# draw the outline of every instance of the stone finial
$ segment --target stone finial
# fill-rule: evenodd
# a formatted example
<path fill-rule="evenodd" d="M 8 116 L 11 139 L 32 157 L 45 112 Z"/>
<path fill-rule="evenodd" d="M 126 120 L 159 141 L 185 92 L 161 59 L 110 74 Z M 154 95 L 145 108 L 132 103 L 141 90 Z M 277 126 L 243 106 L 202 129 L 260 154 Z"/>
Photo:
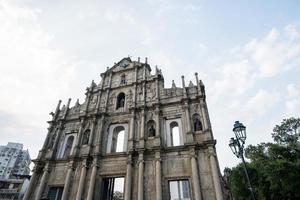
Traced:
<path fill-rule="evenodd" d="M 193 87 L 194 85 L 192 81 L 189 82 L 189 87 Z"/>
<path fill-rule="evenodd" d="M 140 57 L 138 57 L 138 63 L 140 63 Z"/>
<path fill-rule="evenodd" d="M 181 76 L 182 82 L 182 87 L 185 88 L 185 80 L 183 75 Z"/>
<path fill-rule="evenodd" d="M 146 56 L 145 58 L 145 64 L 149 63 L 148 62 L 148 58 Z"/>
<path fill-rule="evenodd" d="M 71 100 L 71 98 L 69 98 L 67 104 L 67 108 L 69 108 Z"/>
<path fill-rule="evenodd" d="M 56 113 L 60 110 L 60 106 L 62 101 L 60 100 L 59 99 L 55 112 Z"/>

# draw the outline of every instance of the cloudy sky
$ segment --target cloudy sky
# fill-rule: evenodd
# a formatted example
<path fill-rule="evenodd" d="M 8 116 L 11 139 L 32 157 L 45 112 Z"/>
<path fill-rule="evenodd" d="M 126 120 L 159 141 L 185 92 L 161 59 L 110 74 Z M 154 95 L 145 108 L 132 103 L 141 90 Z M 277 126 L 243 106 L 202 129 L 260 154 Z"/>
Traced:
<path fill-rule="evenodd" d="M 127 1 L 75 0 L 71 1 L 7 0 L 0 0 L 0 146 L 10 141 L 23 143 L 25 148 L 29 149 L 32 158 L 35 158 L 44 141 L 47 131 L 47 120 L 51 119 L 48 113 L 54 110 L 59 99 L 66 103 L 70 96 L 73 100 L 72 105 L 78 97 L 83 102 L 85 89 L 90 84 L 91 80 L 100 81 L 99 74 L 114 63 L 129 55 L 134 59 L 147 57 L 152 66 L 158 65 L 164 74 L 166 87 L 170 87 L 172 79 L 180 86 L 180 76 L 185 75 L 187 81 L 191 80 L 195 83 L 193 73 L 197 71 L 207 88 L 207 100 L 215 138 L 217 139 L 217 148 L 221 171 L 226 166 L 234 166 L 238 161 L 231 152 L 228 146 L 229 138 L 233 136 L 232 127 L 235 120 L 240 120 L 247 126 L 248 136 L 246 144 L 256 144 L 263 141 L 270 141 L 272 128 L 284 118 L 294 116 L 299 118 L 300 104 L 300 1 L 280 1 L 236 1 L 211 1 L 207 0 L 187 1 L 152 0 L 142 1 Z"/>

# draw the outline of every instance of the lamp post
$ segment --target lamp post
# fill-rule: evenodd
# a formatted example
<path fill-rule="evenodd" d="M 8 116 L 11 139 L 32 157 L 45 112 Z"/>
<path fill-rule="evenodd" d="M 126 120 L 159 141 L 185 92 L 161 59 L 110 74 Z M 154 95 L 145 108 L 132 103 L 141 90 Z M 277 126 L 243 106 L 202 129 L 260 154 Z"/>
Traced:
<path fill-rule="evenodd" d="M 234 124 L 233 131 L 235 135 L 235 138 L 231 138 L 229 144 L 229 145 L 232 151 L 237 157 L 237 158 L 241 158 L 243 163 L 244 169 L 246 176 L 247 181 L 249 189 L 250 190 L 252 199 L 255 200 L 255 196 L 254 195 L 253 190 L 249 177 L 246 165 L 244 158 L 244 146 L 246 138 L 246 128 L 243 124 L 238 121 L 237 120 Z"/>

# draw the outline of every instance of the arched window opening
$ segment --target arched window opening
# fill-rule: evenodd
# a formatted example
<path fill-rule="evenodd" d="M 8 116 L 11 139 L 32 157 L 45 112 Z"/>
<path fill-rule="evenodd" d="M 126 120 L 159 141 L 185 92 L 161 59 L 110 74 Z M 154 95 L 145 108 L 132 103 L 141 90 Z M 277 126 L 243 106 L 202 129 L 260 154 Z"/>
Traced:
<path fill-rule="evenodd" d="M 172 122 L 171 124 L 170 122 L 171 138 L 171 146 L 176 146 L 180 145 L 180 138 L 179 127 L 177 122 Z"/>
<path fill-rule="evenodd" d="M 72 149 L 74 138 L 74 136 L 69 136 L 66 143 L 64 152 L 63 157 L 65 157 L 65 158 L 70 155 Z"/>
<path fill-rule="evenodd" d="M 193 118 L 193 125 L 194 131 L 202 131 L 203 130 L 202 123 L 201 123 L 199 114 L 194 114 L 192 118 Z"/>
<path fill-rule="evenodd" d="M 156 131 L 155 122 L 153 120 L 149 120 L 151 121 L 148 121 L 147 125 L 148 137 L 153 137 L 156 135 Z"/>
<path fill-rule="evenodd" d="M 82 145 L 87 145 L 89 141 L 90 133 L 91 132 L 90 129 L 88 129 L 84 132 L 82 140 Z"/>
<path fill-rule="evenodd" d="M 125 94 L 124 93 L 120 93 L 117 98 L 117 108 L 116 106 L 117 109 L 120 108 L 124 107 L 125 103 Z"/>
<path fill-rule="evenodd" d="M 123 75 L 122 73 L 121 78 L 120 84 L 126 84 L 126 77 L 124 73 Z"/>
<path fill-rule="evenodd" d="M 119 126 L 117 127 L 113 130 L 113 131 L 111 147 L 111 153 L 122 152 L 124 151 L 124 141 L 125 131 L 124 127 L 120 126 Z"/>

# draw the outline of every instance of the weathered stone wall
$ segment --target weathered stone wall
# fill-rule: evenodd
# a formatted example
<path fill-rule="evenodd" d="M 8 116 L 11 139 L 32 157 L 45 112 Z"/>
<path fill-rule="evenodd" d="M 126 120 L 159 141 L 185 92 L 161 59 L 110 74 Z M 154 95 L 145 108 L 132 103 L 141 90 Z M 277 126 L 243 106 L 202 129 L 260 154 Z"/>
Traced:
<path fill-rule="evenodd" d="M 99 84 L 93 82 L 87 89 L 85 102 L 81 104 L 77 101 L 73 107 L 69 106 L 70 102 L 65 106 L 58 105 L 51 121 L 48 134 L 43 147 L 35 161 L 36 167 L 26 199 L 38 199 L 47 196 L 50 187 L 63 187 L 63 199 L 100 199 L 103 179 L 109 177 L 125 177 L 125 189 L 124 200 L 138 200 L 169 199 L 169 181 L 185 179 L 189 181 L 191 199 L 222 199 L 222 188 L 217 159 L 215 153 L 215 142 L 213 138 L 205 98 L 204 86 L 196 74 L 196 85 L 190 82 L 188 86 L 185 85 L 184 77 L 182 77 L 182 88 L 177 87 L 173 83 L 171 88 L 164 88 L 164 80 L 160 70 L 158 69 L 151 73 L 151 68 L 147 63 L 135 62 L 126 57 L 101 75 L 102 79 Z M 107 145 L 112 144 L 114 138 L 111 127 L 116 127 L 121 125 L 125 127 L 126 152 L 107 152 Z M 170 124 L 173 120 L 178 123 L 180 130 L 181 146 L 171 146 Z M 66 149 L 66 138 L 67 134 L 74 134 L 74 140 L 70 148 L 70 155 L 66 157 L 61 156 Z M 199 114 L 202 129 L 194 131 L 193 114 Z M 117 109 L 118 96 L 122 91 L 125 95 L 125 102 L 123 107 Z M 154 124 L 155 130 L 155 136 L 149 136 L 148 122 Z M 82 145 L 84 134 L 86 130 L 90 131 L 87 144 Z M 125 82 L 121 82 L 121 76 L 125 76 Z"/>

